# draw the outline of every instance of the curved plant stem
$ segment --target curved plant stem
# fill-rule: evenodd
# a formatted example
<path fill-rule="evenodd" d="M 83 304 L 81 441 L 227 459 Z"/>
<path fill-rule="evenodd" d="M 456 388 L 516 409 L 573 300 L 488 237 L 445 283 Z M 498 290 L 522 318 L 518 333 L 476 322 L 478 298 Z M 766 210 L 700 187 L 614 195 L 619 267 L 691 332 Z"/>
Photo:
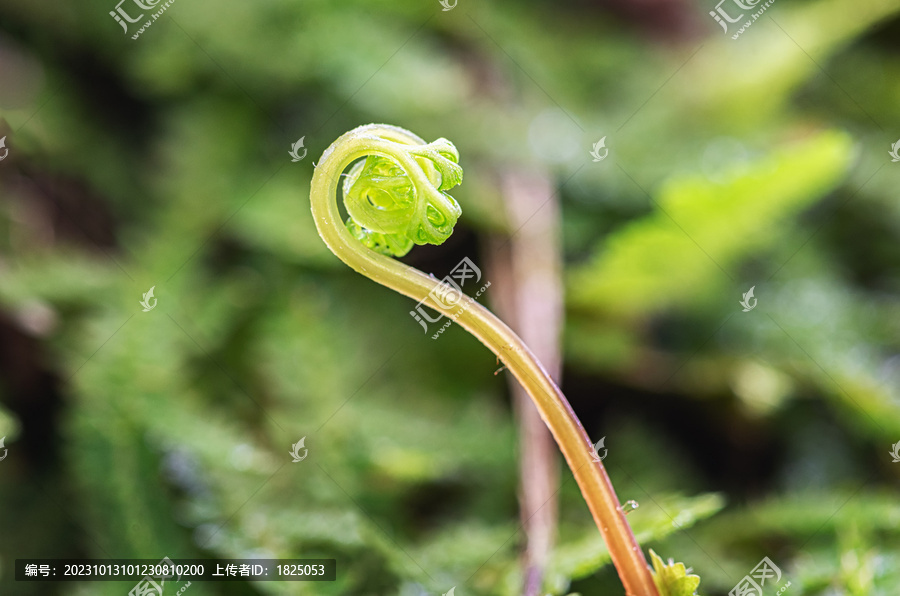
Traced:
<path fill-rule="evenodd" d="M 433 308 L 458 323 L 497 355 L 530 395 L 564 455 L 603 537 L 628 596 L 659 596 L 643 554 L 628 524 L 602 462 L 593 462 L 592 443 L 565 397 L 529 349 L 509 327 L 485 308 L 466 295 L 451 308 L 433 299 L 430 294 L 441 282 L 416 269 L 367 248 L 348 231 L 341 219 L 336 202 L 341 173 L 356 159 L 370 155 L 386 156 L 403 164 L 405 156 L 397 154 L 397 143 L 425 144 L 421 139 L 400 128 L 384 125 L 369 125 L 345 133 L 324 152 L 314 172 L 311 188 L 311 209 L 319 234 L 333 253 L 353 269 L 379 283 Z"/>

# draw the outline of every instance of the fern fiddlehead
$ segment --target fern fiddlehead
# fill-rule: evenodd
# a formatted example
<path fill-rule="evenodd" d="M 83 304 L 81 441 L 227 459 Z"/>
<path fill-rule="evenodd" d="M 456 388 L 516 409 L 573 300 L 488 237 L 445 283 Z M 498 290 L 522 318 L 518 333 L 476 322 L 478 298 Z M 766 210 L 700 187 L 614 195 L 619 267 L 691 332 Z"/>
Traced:
<path fill-rule="evenodd" d="M 628 596 L 659 596 L 645 558 L 630 528 L 602 463 L 593 461 L 592 444 L 563 394 L 527 347 L 511 329 L 484 307 L 465 295 L 450 305 L 436 298 L 454 288 L 390 257 L 404 255 L 416 244 L 440 244 L 448 238 L 462 210 L 446 191 L 461 183 L 463 174 L 456 148 L 446 138 L 429 143 L 402 128 L 375 124 L 362 126 L 342 135 L 324 152 L 313 175 L 310 198 L 312 213 L 319 233 L 331 251 L 354 270 L 452 318 L 494 352 L 529 393 L 563 453 L 605 541 Z M 336 204 L 341 174 L 353 163 L 343 183 L 344 203 L 350 218 L 343 224 Z"/>

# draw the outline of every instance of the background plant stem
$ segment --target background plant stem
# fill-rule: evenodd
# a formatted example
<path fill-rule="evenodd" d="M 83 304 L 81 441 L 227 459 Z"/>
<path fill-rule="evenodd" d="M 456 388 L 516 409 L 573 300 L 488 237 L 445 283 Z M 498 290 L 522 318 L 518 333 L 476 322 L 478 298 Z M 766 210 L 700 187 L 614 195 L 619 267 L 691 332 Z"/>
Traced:
<path fill-rule="evenodd" d="M 552 378 L 559 380 L 561 371 L 560 337 L 563 314 L 558 202 L 546 173 L 510 168 L 501 173 L 501 195 L 504 203 L 509 233 L 491 238 L 490 249 L 489 275 L 492 282 L 490 300 L 499 315 L 510 324 L 537 355 Z M 510 377 L 509 383 L 519 431 L 520 486 L 519 491 L 520 515 L 526 538 L 526 546 L 523 556 L 523 596 L 540 595 L 548 561 L 556 535 L 558 521 L 557 494 L 559 486 L 558 450 L 551 434 L 530 396 L 514 378 Z"/>

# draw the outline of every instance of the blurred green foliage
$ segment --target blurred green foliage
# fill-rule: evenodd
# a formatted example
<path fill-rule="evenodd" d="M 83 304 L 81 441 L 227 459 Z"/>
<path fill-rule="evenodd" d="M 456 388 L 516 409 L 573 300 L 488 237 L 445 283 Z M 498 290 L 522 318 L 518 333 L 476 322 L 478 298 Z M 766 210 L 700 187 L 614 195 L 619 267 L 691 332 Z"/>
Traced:
<path fill-rule="evenodd" d="M 12 582 L 12 562 L 21 557 L 325 557 L 339 559 L 336 583 L 193 584 L 189 594 L 441 594 L 456 586 L 456 594 L 520 594 L 515 425 L 493 355 L 455 327 L 432 342 L 408 316 L 411 302 L 353 273 L 329 253 L 316 234 L 307 203 L 313 162 L 340 133 L 370 121 L 398 124 L 428 139 L 447 137 L 459 148 L 467 182 L 453 192 L 464 212 L 456 234 L 442 248 L 416 248 L 405 260 L 441 278 L 464 256 L 485 264 L 487 238 L 507 235 L 497 175 L 513 163 L 554 178 L 562 205 L 567 299 L 565 390 L 591 436 L 608 436 L 608 467 L 620 497 L 641 503 L 628 517 L 643 544 L 694 569 L 703 595 L 725 594 L 765 555 L 780 565 L 795 595 L 893 595 L 900 584 L 900 469 L 886 452 L 900 437 L 900 206 L 900 168 L 886 153 L 900 135 L 900 6 L 893 0 L 779 0 L 738 41 L 722 35 L 707 1 L 672 3 L 685 25 L 668 25 L 660 4 L 635 12 L 636 3 L 460 3 L 450 12 L 433 3 L 372 1 L 176 2 L 135 41 L 109 16 L 112 0 L 51 1 L 0 4 L 0 125 L 11 153 L 0 165 L 0 423 L 10 456 L 0 463 L 0 594 L 122 595 L 126 583 L 36 584 Z M 546 587 L 553 593 L 621 593 L 604 547 L 568 471 L 560 486 L 560 529 Z M 309 458 L 291 464 L 288 447 L 305 435 Z M 606 134 L 609 158 L 593 163 L 587 151 Z M 293 164 L 286 151 L 303 135 L 310 153 Z M 737 302 L 754 285 L 759 306 L 746 314 Z M 138 300 L 153 285 L 158 305 L 144 313 Z"/>

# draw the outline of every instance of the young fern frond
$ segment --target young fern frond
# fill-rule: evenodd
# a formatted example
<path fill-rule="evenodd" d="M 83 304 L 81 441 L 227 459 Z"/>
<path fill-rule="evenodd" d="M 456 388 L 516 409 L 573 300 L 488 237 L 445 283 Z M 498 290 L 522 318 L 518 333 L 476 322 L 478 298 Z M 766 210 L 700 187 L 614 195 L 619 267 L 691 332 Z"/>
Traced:
<path fill-rule="evenodd" d="M 351 233 L 366 246 L 382 254 L 399 257 L 407 254 L 414 244 L 441 244 L 449 237 L 461 213 L 461 209 L 455 200 L 445 192 L 462 181 L 462 169 L 458 164 L 458 152 L 450 142 L 443 138 L 429 144 L 408 132 L 394 127 L 383 127 L 390 135 L 381 135 L 371 138 L 394 143 L 394 156 L 373 153 L 354 165 L 347 174 L 343 188 L 345 206 L 349 215 L 347 226 Z M 382 143 L 380 147 L 384 150 L 389 146 Z"/>
<path fill-rule="evenodd" d="M 436 298 L 454 290 L 451 286 L 390 257 L 404 255 L 416 244 L 440 244 L 448 238 L 461 212 L 457 202 L 445 192 L 463 181 L 457 149 L 444 138 L 430 144 L 408 131 L 395 126 L 370 124 L 341 135 L 323 154 L 312 177 L 311 209 L 319 233 L 331 251 L 354 270 L 451 318 L 476 337 L 500 359 L 531 396 L 564 455 L 604 539 L 628 596 L 660 596 L 646 561 L 629 526 L 602 462 L 595 462 L 591 442 L 561 391 L 520 338 L 492 313 L 466 295 L 451 306 Z M 336 202 L 339 182 L 344 169 L 363 157 L 350 169 L 343 186 L 345 207 L 351 218 L 342 223 Z"/>

